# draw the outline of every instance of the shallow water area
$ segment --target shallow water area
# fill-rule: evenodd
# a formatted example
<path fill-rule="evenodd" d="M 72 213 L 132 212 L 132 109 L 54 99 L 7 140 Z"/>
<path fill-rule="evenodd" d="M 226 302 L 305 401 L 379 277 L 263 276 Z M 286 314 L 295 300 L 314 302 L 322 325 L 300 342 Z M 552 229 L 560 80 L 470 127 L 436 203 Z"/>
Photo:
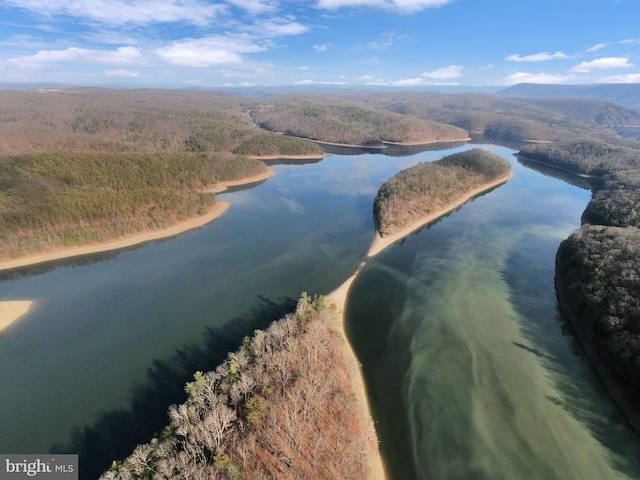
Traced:
<path fill-rule="evenodd" d="M 591 193 L 528 169 L 513 161 L 514 178 L 501 187 L 469 203 L 447 217 L 386 250 L 368 264 L 353 284 L 347 307 L 347 329 L 363 367 L 370 400 L 381 438 L 381 447 L 391 479 L 536 479 L 639 478 L 638 442 L 608 398 L 558 313 L 553 284 L 555 253 L 560 242 L 575 228 Z"/>
<path fill-rule="evenodd" d="M 366 257 L 373 233 L 372 202 L 380 184 L 403 168 L 475 146 L 458 146 L 440 151 L 411 151 L 412 156 L 338 155 L 314 162 L 271 162 L 276 175 L 257 185 L 231 188 L 218 197 L 231 205 L 225 214 L 210 224 L 176 237 L 118 251 L 38 265 L 0 274 L 0 301 L 33 300 L 30 311 L 0 334 L 0 453 L 80 452 L 82 478 L 92 478 L 164 425 L 167 406 L 184 398 L 183 386 L 196 370 L 211 370 L 248 335 L 290 311 L 301 292 L 327 294 L 352 275 Z M 468 203 L 435 224 L 390 247 L 368 263 L 350 292 L 348 326 L 364 369 L 384 453 L 394 479 L 431 478 L 577 478 L 589 468 L 601 478 L 632 478 L 640 476 L 635 460 L 639 444 L 618 420 L 617 411 L 600 388 L 558 317 L 553 290 L 553 258 L 558 244 L 577 225 L 590 193 L 518 165 L 510 149 L 488 146 L 513 162 L 515 177 L 504 185 Z"/>
<path fill-rule="evenodd" d="M 184 400 L 184 385 L 196 370 L 211 370 L 248 335 L 292 310 L 301 292 L 326 295 L 354 272 L 369 248 L 372 231 L 371 204 L 380 184 L 399 170 L 424 159 L 440 157 L 439 151 L 416 157 L 390 157 L 381 155 L 335 156 L 314 162 L 271 164 L 276 174 L 260 184 L 231 188 L 218 198 L 231 204 L 227 212 L 211 223 L 173 238 L 153 242 L 123 250 L 58 261 L 0 273 L 0 301 L 29 300 L 35 302 L 29 313 L 3 331 L 0 341 L 0 453 L 41 453 L 50 451 L 80 453 L 85 470 L 90 462 L 98 473 L 162 427 L 169 404 Z"/>

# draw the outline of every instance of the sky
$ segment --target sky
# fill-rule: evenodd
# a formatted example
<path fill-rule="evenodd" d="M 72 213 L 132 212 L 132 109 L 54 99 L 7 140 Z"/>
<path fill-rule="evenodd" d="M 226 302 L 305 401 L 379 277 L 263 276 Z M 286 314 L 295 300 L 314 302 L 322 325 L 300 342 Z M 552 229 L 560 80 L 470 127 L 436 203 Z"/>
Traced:
<path fill-rule="evenodd" d="M 173 87 L 228 87 L 306 85 L 362 85 L 412 88 L 444 85 L 475 86 L 508 86 L 520 83 L 584 84 L 603 83 L 640 83 L 640 0 L 312 0 L 0 0 L 0 83 L 24 82 L 81 85 L 119 85 Z"/>

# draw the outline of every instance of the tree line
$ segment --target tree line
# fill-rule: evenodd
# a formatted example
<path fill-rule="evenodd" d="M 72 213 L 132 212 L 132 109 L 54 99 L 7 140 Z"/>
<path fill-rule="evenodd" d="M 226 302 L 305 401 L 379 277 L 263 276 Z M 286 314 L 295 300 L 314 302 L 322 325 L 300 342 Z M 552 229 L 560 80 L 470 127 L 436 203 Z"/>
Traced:
<path fill-rule="evenodd" d="M 574 141 L 526 146 L 519 151 L 521 156 L 572 172 L 591 176 L 593 195 L 582 216 L 582 226 L 560 245 L 556 260 L 556 284 L 560 303 L 593 360 L 605 368 L 611 389 L 622 392 L 626 402 L 637 415 L 640 411 L 640 284 L 640 149 L 634 148 L 626 141 L 605 141 L 582 138 Z"/>
<path fill-rule="evenodd" d="M 167 227 L 177 222 L 206 213 L 216 202 L 215 194 L 199 192 L 204 188 L 221 181 L 239 179 L 265 171 L 266 167 L 262 162 L 241 157 L 217 155 L 179 153 L 87 153 L 52 152 L 24 155 L 5 155 L 0 157 L 0 258 L 13 258 L 54 249 L 106 241 L 114 238 Z"/>
<path fill-rule="evenodd" d="M 438 211 L 461 198 L 470 191 L 510 173 L 510 164 L 499 156 L 481 149 L 473 149 L 444 157 L 438 161 L 421 163 L 400 172 L 383 184 L 378 191 L 373 205 L 374 219 L 377 229 L 382 236 L 391 235 L 409 226 L 421 218 Z"/>
<path fill-rule="evenodd" d="M 189 398 L 184 403 L 171 406 L 168 411 L 169 423 L 151 442 L 138 446 L 127 459 L 114 461 L 112 467 L 102 475 L 101 480 L 184 478 L 194 479 L 268 479 L 294 480 L 317 478 L 372 478 L 365 456 L 377 449 L 377 438 L 372 424 L 362 416 L 352 392 L 348 367 L 340 353 L 344 339 L 335 331 L 341 320 L 335 306 L 321 297 L 313 299 L 303 293 L 294 312 L 275 322 L 265 330 L 257 330 L 213 372 L 196 372 L 193 381 L 184 386 Z"/>
<path fill-rule="evenodd" d="M 461 128 L 436 122 L 346 102 L 334 98 L 328 99 L 320 97 L 301 97 L 293 96 L 269 102 L 261 102 L 251 106 L 251 114 L 255 121 L 264 129 L 293 136 L 328 142 L 351 145 L 368 146 L 380 145 L 385 142 L 402 143 L 422 143 L 464 140 L 469 134 Z"/>

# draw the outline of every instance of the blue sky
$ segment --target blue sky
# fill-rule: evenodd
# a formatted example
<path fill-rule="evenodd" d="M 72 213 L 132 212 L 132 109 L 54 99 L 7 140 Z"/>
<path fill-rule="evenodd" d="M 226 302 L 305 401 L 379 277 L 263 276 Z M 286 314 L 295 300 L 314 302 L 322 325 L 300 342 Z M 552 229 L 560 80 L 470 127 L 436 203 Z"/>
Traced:
<path fill-rule="evenodd" d="M 175 87 L 257 86 L 313 84 L 412 87 L 436 85 L 506 86 L 524 82 L 549 83 L 640 83 L 640 0 L 534 0 L 316 0 L 312 1 L 260 0 L 0 0 L 0 82 L 45 82 L 87 85 L 125 83 L 144 86 Z"/>

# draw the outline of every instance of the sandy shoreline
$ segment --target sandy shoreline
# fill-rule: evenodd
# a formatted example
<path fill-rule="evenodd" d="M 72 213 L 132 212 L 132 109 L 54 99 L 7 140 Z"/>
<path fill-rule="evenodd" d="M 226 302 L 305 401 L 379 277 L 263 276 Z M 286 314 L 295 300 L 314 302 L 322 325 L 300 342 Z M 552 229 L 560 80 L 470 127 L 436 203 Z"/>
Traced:
<path fill-rule="evenodd" d="M 121 249 L 154 240 L 171 237 L 192 229 L 197 228 L 211 222 L 222 214 L 230 205 L 225 202 L 217 202 L 212 209 L 204 215 L 178 223 L 168 228 L 123 238 L 109 242 L 78 247 L 72 247 L 17 259 L 0 262 L 0 271 L 25 266 L 61 259 Z"/>
<path fill-rule="evenodd" d="M 331 154 L 325 153 L 321 153 L 317 154 L 291 155 L 276 154 L 272 155 L 248 155 L 247 158 L 261 160 L 273 160 L 280 159 L 299 160 L 322 159 L 331 156 Z"/>
<path fill-rule="evenodd" d="M 29 301 L 0 301 L 0 333 L 7 327 L 28 312 L 33 302 Z"/>
<path fill-rule="evenodd" d="M 382 145 L 369 145 L 345 144 L 318 140 L 304 139 L 323 145 L 321 144 L 343 147 L 377 150 L 386 149 L 388 145 L 399 146 L 405 146 L 409 147 L 412 146 L 429 145 L 441 143 L 447 143 L 466 142 L 472 139 L 468 137 L 464 139 L 454 140 L 432 140 L 416 142 L 401 142 L 381 141 Z M 304 137 L 296 137 L 300 139 Z"/>
<path fill-rule="evenodd" d="M 363 416 L 373 421 L 363 376 L 358 359 L 347 337 L 344 322 L 344 310 L 349 290 L 353 282 L 357 277 L 361 268 L 365 265 L 364 261 L 355 273 L 336 289 L 327 295 L 328 299 L 333 302 L 339 310 L 343 312 L 341 325 L 339 325 L 339 330 L 344 339 L 344 348 L 342 354 L 349 364 L 350 373 L 355 395 L 359 404 Z M 391 236 L 383 238 L 376 232 L 369 251 L 366 257 L 373 257 L 390 245 L 423 226 L 452 211 L 476 196 L 506 182 L 513 176 L 512 172 L 478 188 L 468 193 L 455 202 L 432 214 L 424 217 L 405 229 Z M 368 458 L 374 479 L 386 479 L 383 460 L 380 451 L 377 449 L 369 453 Z"/>
<path fill-rule="evenodd" d="M 265 170 L 267 171 L 238 180 L 220 182 L 214 186 L 210 188 L 205 189 L 200 192 L 204 193 L 219 193 L 223 192 L 229 188 L 235 186 L 246 185 L 262 181 L 274 175 L 276 171 L 270 170 Z"/>
<path fill-rule="evenodd" d="M 412 146 L 429 145 L 441 143 L 446 143 L 467 142 L 472 140 L 472 137 L 467 137 L 463 139 L 449 140 L 435 140 L 416 142 L 400 142 L 382 141 L 382 143 L 386 145 L 403 146 Z"/>
<path fill-rule="evenodd" d="M 346 302 L 348 292 L 351 285 L 357 276 L 357 272 L 331 293 L 327 295 L 327 299 L 334 303 L 338 309 L 343 314 L 338 317 L 340 320 L 336 327 L 343 339 L 341 355 L 345 360 L 356 400 L 364 424 L 373 423 L 373 419 L 362 373 L 359 361 L 346 335 L 344 320 L 344 309 Z M 366 457 L 371 475 L 370 480 L 383 480 L 387 479 L 381 454 L 377 445 L 371 446 L 371 450 L 367 452 Z M 360 267 L 364 266 L 363 262 Z"/>
<path fill-rule="evenodd" d="M 151 241 L 171 237 L 205 225 L 216 219 L 228 209 L 230 203 L 218 201 L 206 214 L 180 222 L 166 229 L 152 231 L 103 243 L 62 249 L 12 260 L 0 261 L 0 271 L 25 266 L 61 259 L 121 249 Z M 253 183 L 267 179 L 275 173 L 272 169 L 262 173 L 234 181 L 221 182 L 213 188 L 202 191 L 209 193 L 218 193 L 227 189 L 228 187 Z"/>
<path fill-rule="evenodd" d="M 375 231 L 373 241 L 367 256 L 372 258 L 390 245 L 403 238 L 418 229 L 456 209 L 474 197 L 482 193 L 498 186 L 506 182 L 513 177 L 512 171 L 509 174 L 500 177 L 492 182 L 483 185 L 469 192 L 462 197 L 438 211 L 424 217 L 401 231 L 386 237 L 381 237 L 379 233 Z"/>
<path fill-rule="evenodd" d="M 547 167 L 557 170 L 579 177 L 587 179 L 594 179 L 598 177 L 592 175 L 575 172 L 560 166 L 538 160 L 534 160 L 524 155 L 519 154 L 515 156 L 520 160 L 521 160 L 535 164 L 541 165 Z"/>

